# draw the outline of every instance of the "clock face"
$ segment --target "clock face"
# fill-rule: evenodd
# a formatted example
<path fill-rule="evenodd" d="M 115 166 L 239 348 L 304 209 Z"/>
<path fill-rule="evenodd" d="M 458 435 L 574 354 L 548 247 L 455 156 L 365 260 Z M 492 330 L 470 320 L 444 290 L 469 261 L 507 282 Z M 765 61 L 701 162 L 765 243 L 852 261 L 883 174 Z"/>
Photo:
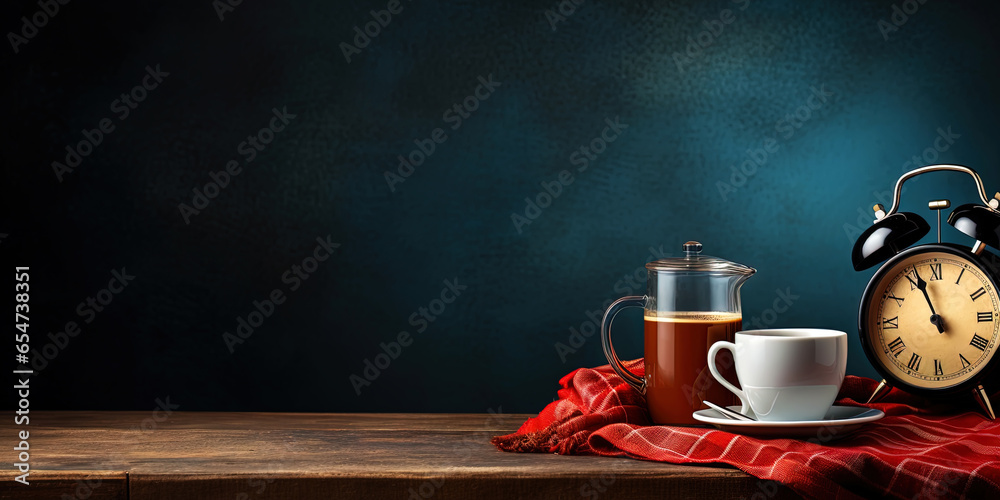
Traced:
<path fill-rule="evenodd" d="M 867 336 L 867 348 L 884 370 L 897 379 L 917 388 L 930 390 L 948 388 L 970 380 L 987 365 L 997 352 L 1000 339 L 1000 298 L 993 282 L 986 273 L 970 260 L 950 252 L 933 250 L 912 253 L 880 270 L 868 299 L 862 334 Z"/>

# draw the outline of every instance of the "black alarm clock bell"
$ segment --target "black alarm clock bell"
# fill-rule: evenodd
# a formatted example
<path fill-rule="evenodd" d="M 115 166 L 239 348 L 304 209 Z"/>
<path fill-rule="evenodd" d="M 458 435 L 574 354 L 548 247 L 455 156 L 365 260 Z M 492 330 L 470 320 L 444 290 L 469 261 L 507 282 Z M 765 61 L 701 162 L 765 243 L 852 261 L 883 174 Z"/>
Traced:
<path fill-rule="evenodd" d="M 989 199 L 979 176 L 973 169 L 959 165 L 930 165 L 907 172 L 895 184 L 892 207 L 886 212 L 881 205 L 875 205 L 875 223 L 862 233 L 853 248 L 852 259 L 855 270 L 861 271 L 883 263 L 867 285 L 859 309 L 860 340 L 866 355 L 883 379 L 867 402 L 876 401 L 894 387 L 929 398 L 950 397 L 963 392 L 972 392 L 990 419 L 996 419 L 986 388 L 1000 361 L 1000 298 L 997 287 L 1000 280 L 999 258 L 984 248 L 1000 249 L 1000 193 Z M 933 171 L 953 171 L 968 173 L 975 181 L 982 204 L 965 204 L 958 207 L 948 217 L 947 222 L 975 241 L 971 247 L 941 242 L 940 210 L 951 207 L 948 200 L 931 200 L 928 208 L 938 210 L 938 243 L 912 246 L 930 231 L 928 223 L 916 213 L 898 211 L 903 182 L 916 176 Z"/>

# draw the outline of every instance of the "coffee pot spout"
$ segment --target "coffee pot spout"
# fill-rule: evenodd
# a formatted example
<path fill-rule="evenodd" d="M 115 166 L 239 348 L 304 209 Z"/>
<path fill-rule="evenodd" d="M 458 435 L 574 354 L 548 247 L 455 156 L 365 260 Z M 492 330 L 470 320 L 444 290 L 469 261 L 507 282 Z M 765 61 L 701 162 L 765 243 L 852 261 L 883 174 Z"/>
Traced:
<path fill-rule="evenodd" d="M 736 293 L 738 293 L 743 285 L 756 273 L 756 269 L 752 268 L 748 268 L 748 273 L 736 276 L 733 285 L 735 289 Z"/>

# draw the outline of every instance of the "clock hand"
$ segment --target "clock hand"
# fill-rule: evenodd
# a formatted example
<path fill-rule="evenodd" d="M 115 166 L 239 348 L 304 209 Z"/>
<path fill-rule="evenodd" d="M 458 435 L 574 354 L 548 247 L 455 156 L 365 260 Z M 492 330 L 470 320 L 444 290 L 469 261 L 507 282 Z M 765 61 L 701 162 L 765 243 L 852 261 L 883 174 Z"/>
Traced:
<path fill-rule="evenodd" d="M 917 279 L 916 286 L 922 293 L 925 298 L 932 313 L 929 321 L 936 326 L 940 333 L 945 333 L 941 316 L 937 314 L 930 299 L 926 289 L 927 287 L 927 282 L 920 277 L 915 265 L 913 271 Z"/>
<path fill-rule="evenodd" d="M 943 334 L 945 331 L 943 324 L 943 321 L 940 315 L 936 314 L 932 314 L 930 318 L 930 322 L 935 325 L 939 332 L 939 334 Z"/>

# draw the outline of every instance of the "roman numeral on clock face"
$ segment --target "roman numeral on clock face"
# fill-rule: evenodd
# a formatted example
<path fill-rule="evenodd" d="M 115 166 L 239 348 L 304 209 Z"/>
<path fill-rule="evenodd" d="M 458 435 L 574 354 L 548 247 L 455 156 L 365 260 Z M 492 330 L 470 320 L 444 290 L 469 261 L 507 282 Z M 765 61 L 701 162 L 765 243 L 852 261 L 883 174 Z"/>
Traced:
<path fill-rule="evenodd" d="M 962 268 L 958 277 L 956 281 L 956 284 L 959 284 L 965 269 L 963 268 Z"/>
<path fill-rule="evenodd" d="M 913 353 L 907 365 L 911 370 L 915 371 L 919 371 L 919 368 L 921 360 L 921 356 L 915 353 Z"/>
<path fill-rule="evenodd" d="M 962 366 L 963 369 L 969 366 L 970 366 L 970 362 L 963 356 L 965 355 L 960 354 L 960 359 Z"/>
<path fill-rule="evenodd" d="M 884 318 L 882 325 L 883 329 L 894 329 L 898 328 L 898 316 L 891 318 Z M 898 341 L 898 336 L 897 339 Z"/>
<path fill-rule="evenodd" d="M 943 371 L 941 363 L 939 359 L 935 359 L 934 362 L 934 375 L 943 375 Z"/>
<path fill-rule="evenodd" d="M 982 337 L 975 333 L 970 345 L 982 351 L 986 348 L 988 344 L 988 340 Z"/>
<path fill-rule="evenodd" d="M 931 272 L 930 281 L 940 280 L 942 276 L 942 263 L 937 263 L 935 264 L 931 264 L 929 265 Z"/>
<path fill-rule="evenodd" d="M 977 312 L 977 318 L 978 322 L 988 322 L 992 321 L 992 313 L 990 312 Z"/>
<path fill-rule="evenodd" d="M 983 287 L 980 287 L 980 288 L 971 294 L 970 295 L 973 301 L 977 300 L 978 298 L 982 296 L 986 293 Z"/>
<path fill-rule="evenodd" d="M 904 342 L 903 342 L 899 336 L 895 340 L 891 341 L 888 345 L 891 353 L 897 358 L 899 357 L 900 353 L 904 350 L 905 346 Z"/>
<path fill-rule="evenodd" d="M 902 307 L 904 299 L 905 298 L 896 297 L 893 293 L 889 292 L 888 299 L 891 299 L 896 301 L 898 307 Z"/>
<path fill-rule="evenodd" d="M 917 289 L 917 280 L 909 274 L 907 274 L 906 277 L 910 283 L 910 289 L 911 291 L 915 289 Z"/>

